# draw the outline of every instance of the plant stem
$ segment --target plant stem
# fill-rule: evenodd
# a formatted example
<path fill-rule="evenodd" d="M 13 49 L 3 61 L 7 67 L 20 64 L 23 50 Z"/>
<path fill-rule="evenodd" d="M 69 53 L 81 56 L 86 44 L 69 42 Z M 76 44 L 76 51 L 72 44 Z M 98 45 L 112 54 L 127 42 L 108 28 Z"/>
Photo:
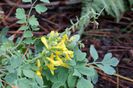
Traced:
<path fill-rule="evenodd" d="M 30 9 L 28 14 L 28 18 L 29 18 L 31 13 L 33 9 L 35 4 L 36 4 L 37 0 L 35 0 L 32 5 Z"/>
<path fill-rule="evenodd" d="M 123 76 L 119 74 L 114 74 L 112 75 L 120 78 L 124 80 L 126 80 L 133 83 L 133 79 L 126 77 Z M 101 70 L 101 69 L 93 65 L 93 63 L 91 64 L 86 64 L 87 67 L 90 66 L 94 67 L 96 69 Z"/>

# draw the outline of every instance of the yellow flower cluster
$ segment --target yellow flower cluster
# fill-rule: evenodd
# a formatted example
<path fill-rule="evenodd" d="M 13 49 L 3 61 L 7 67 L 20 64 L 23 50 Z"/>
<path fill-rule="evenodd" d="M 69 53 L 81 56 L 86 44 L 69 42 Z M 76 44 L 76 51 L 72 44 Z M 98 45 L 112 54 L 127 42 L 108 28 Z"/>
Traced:
<path fill-rule="evenodd" d="M 45 61 L 46 59 L 47 63 L 45 63 L 46 65 L 49 69 L 54 76 L 54 72 L 57 68 L 59 66 L 67 68 L 69 67 L 67 63 L 65 62 L 72 59 L 70 58 L 73 58 L 73 51 L 69 50 L 66 46 L 69 40 L 68 36 L 66 35 L 68 34 L 61 35 L 57 32 L 52 31 L 49 35 L 48 37 L 43 37 L 45 36 L 41 37 L 42 44 L 43 43 L 46 48 L 46 50 L 50 52 L 48 56 L 47 54 Z"/>
<path fill-rule="evenodd" d="M 36 71 L 36 74 L 41 78 L 42 78 L 41 71 L 41 63 L 39 59 L 36 61 L 37 67 L 40 69 Z"/>

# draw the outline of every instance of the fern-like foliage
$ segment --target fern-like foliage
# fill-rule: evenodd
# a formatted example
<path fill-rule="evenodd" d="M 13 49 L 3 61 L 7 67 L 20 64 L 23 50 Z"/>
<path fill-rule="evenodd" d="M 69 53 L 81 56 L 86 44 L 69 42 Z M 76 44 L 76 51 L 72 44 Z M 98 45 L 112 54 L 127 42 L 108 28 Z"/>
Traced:
<path fill-rule="evenodd" d="M 105 8 L 105 10 L 107 13 L 108 14 L 114 17 L 116 17 L 116 18 L 118 22 L 120 18 L 125 11 L 126 10 L 124 0 L 94 0 L 94 2 L 92 4 L 92 8 L 93 8 L 98 12 L 103 8 Z"/>
<path fill-rule="evenodd" d="M 82 9 L 81 16 L 79 22 L 80 20 L 78 28 L 79 30 L 79 34 L 82 35 L 82 32 L 83 34 L 85 28 L 91 21 L 96 22 L 95 19 L 97 19 L 98 16 L 102 14 L 104 15 L 105 14 L 111 15 L 111 16 L 115 17 L 117 22 L 119 21 L 125 11 L 131 7 L 132 7 L 133 3 L 133 0 L 126 0 L 128 1 L 124 0 L 84 0 L 80 1 L 82 2 Z"/>
<path fill-rule="evenodd" d="M 83 4 L 83 8 L 90 9 L 88 8 L 90 8 L 90 4 L 88 4 L 89 1 L 91 4 L 91 6 L 95 11 L 99 13 L 104 7 L 106 13 L 109 15 L 114 16 L 112 17 L 116 17 L 117 21 L 119 21 L 122 15 L 127 9 L 128 6 L 129 8 L 128 3 L 130 4 L 130 8 L 133 4 L 133 0 L 92 0 L 93 1 L 91 2 L 90 2 L 91 0 L 83 0 L 82 2 Z M 82 10 L 82 13 L 86 11 L 85 9 Z"/>
<path fill-rule="evenodd" d="M 133 0 L 128 0 L 131 7 L 133 4 Z"/>
<path fill-rule="evenodd" d="M 79 20 L 79 26 L 78 24 L 79 34 L 82 35 L 82 32 L 83 34 L 85 27 L 91 22 L 96 20 L 94 19 L 96 19 L 98 14 L 96 12 L 92 7 L 92 1 L 94 0 L 84 0 L 80 1 L 82 2 L 82 9 L 81 16 Z"/>

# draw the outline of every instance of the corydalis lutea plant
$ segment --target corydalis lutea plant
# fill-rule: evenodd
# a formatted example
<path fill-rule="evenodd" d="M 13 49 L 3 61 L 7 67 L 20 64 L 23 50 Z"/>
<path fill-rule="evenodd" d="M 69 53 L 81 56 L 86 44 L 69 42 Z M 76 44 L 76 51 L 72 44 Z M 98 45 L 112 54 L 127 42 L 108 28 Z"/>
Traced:
<path fill-rule="evenodd" d="M 99 67 L 102 70 L 106 73 L 110 75 L 114 74 L 116 72 L 115 71 L 114 67 L 118 64 L 118 60 L 114 57 L 113 58 L 111 53 L 106 54 L 103 60 L 102 61 L 98 61 L 99 56 L 96 50 L 92 44 L 90 48 L 90 53 L 93 59 L 93 62 L 88 62 L 87 58 L 86 57 L 86 53 L 81 51 L 79 47 L 80 42 L 79 41 L 80 37 L 77 33 L 77 35 L 70 36 L 70 32 L 65 31 L 67 32 L 60 33 L 52 31 L 50 34 L 43 36 L 37 40 L 36 39 L 36 43 L 39 43 L 39 45 L 36 45 L 35 51 L 39 51 L 35 53 L 34 53 L 30 51 L 28 52 L 27 52 L 26 56 L 22 55 L 24 54 L 23 49 L 26 49 L 26 47 L 20 48 L 19 46 L 15 51 L 13 50 L 12 52 L 12 47 L 14 47 L 14 45 L 12 41 L 7 41 L 9 42 L 8 44 L 12 44 L 7 50 L 7 44 L 3 43 L 0 47 L 0 51 L 4 53 L 0 55 L 0 62 L 0 66 L 4 68 L 0 68 L 2 72 L 0 82 L 0 86 L 8 87 L 12 86 L 22 88 L 74 88 L 94 88 L 94 84 L 96 83 L 98 79 L 98 75 L 94 67 L 95 66 Z M 7 52 L 3 52 L 3 49 L 5 51 Z"/>
<path fill-rule="evenodd" d="M 71 37 L 69 36 L 67 32 L 61 33 L 56 32 L 52 31 L 51 33 L 46 36 L 41 37 L 41 39 L 40 39 L 43 44 L 43 49 L 39 54 L 38 52 L 39 57 L 37 59 L 36 57 L 36 62 L 38 62 L 38 59 L 41 65 L 39 68 L 41 67 L 41 71 L 37 75 L 46 80 L 44 82 L 46 87 L 49 88 L 87 88 L 91 88 L 95 87 L 92 85 L 96 83 L 98 79 L 98 75 L 94 67 L 95 66 L 100 67 L 98 68 L 102 70 L 106 73 L 110 75 L 112 75 L 116 72 L 115 71 L 114 67 L 117 66 L 117 65 L 119 61 L 114 56 L 113 58 L 111 53 L 106 54 L 103 60 L 101 61 L 97 61 L 99 57 L 97 52 L 93 45 L 91 45 L 90 49 L 90 53 L 93 59 L 93 62 L 88 63 L 86 56 L 86 53 L 82 52 L 79 47 L 79 40 L 80 36 L 78 34 Z"/>

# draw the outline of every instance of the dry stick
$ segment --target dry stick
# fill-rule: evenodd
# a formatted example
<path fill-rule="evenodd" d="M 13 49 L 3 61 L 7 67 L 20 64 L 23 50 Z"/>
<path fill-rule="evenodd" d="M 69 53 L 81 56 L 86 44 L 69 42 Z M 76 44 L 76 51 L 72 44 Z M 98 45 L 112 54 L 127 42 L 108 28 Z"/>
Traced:
<path fill-rule="evenodd" d="M 8 31 L 8 34 L 19 34 L 17 35 L 22 34 L 24 33 L 20 30 L 17 30 L 17 32 L 15 31 Z M 33 32 L 33 34 L 38 35 L 42 35 L 46 33 L 44 32 Z"/>
<path fill-rule="evenodd" d="M 126 80 L 133 83 L 133 79 L 126 77 L 123 76 L 116 73 L 117 74 L 113 74 L 113 76 L 115 76 L 121 78 L 121 79 Z M 101 69 L 95 66 L 87 64 L 86 66 L 88 66 L 86 67 L 92 66 L 97 69 L 100 70 L 101 70 Z"/>
<path fill-rule="evenodd" d="M 115 76 L 128 81 L 133 83 L 133 79 L 126 77 L 123 76 L 118 74 L 114 74 L 114 76 Z"/>
<path fill-rule="evenodd" d="M 117 77 L 117 88 L 121 87 L 119 86 L 120 84 L 120 80 L 118 76 Z M 117 67 L 117 74 L 119 72 Z"/>
<path fill-rule="evenodd" d="M 104 73 L 99 71 L 97 72 L 102 75 L 101 78 L 110 82 L 112 82 L 112 83 L 117 85 L 117 84 L 110 76 L 109 78 L 106 74 L 102 74 Z M 120 84 L 120 87 L 125 88 L 127 87 L 122 84 Z"/>
<path fill-rule="evenodd" d="M 5 20 L 10 16 L 13 11 L 20 2 L 20 0 L 18 0 L 16 4 L 16 5 L 13 6 L 7 15 L 6 14 Z"/>
<path fill-rule="evenodd" d="M 60 2 L 62 1 L 56 1 L 49 3 L 45 3 L 42 5 L 49 6 L 57 6 L 62 4 L 63 5 L 68 5 L 77 4 L 81 2 L 81 0 L 72 0 L 70 1 L 63 1 L 63 3 Z M 17 5 L 15 4 L 17 3 L 10 1 L 12 0 L 5 0 L 5 1 L 8 5 L 12 6 L 16 5 L 18 7 L 23 8 L 32 8 L 30 7 L 33 5 L 29 4 L 24 5 L 24 4 Z"/>
<path fill-rule="evenodd" d="M 16 4 L 16 5 L 13 6 L 9 12 L 2 20 L 5 26 L 7 26 L 7 22 L 6 21 L 13 11 L 20 2 L 20 0 L 18 0 Z"/>
<path fill-rule="evenodd" d="M 29 45 L 24 54 L 22 57 L 23 60 L 24 58 L 28 52 L 29 50 L 30 45 Z"/>

